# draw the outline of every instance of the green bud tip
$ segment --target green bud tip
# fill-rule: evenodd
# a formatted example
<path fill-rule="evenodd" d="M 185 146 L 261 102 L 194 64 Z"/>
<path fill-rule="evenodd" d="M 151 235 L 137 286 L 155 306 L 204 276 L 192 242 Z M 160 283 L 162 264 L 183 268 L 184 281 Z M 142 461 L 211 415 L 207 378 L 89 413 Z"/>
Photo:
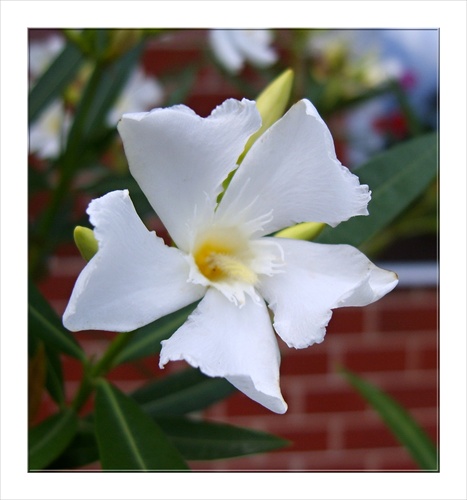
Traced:
<path fill-rule="evenodd" d="M 98 243 L 94 235 L 93 230 L 85 227 L 77 226 L 74 230 L 73 234 L 75 243 L 81 255 L 86 261 L 90 261 L 93 256 L 97 253 L 98 249 Z"/>
<path fill-rule="evenodd" d="M 305 240 L 310 241 L 316 238 L 321 232 L 324 229 L 325 225 L 324 223 L 312 222 L 305 222 L 287 228 L 282 230 L 275 234 L 275 237 L 287 238 Z"/>
<path fill-rule="evenodd" d="M 260 94 L 256 100 L 256 105 L 262 119 L 262 124 L 260 129 L 250 137 L 240 158 L 238 163 L 240 163 L 254 142 L 272 125 L 283 115 L 290 99 L 294 77 L 294 73 L 292 69 L 287 69 L 271 82 Z"/>

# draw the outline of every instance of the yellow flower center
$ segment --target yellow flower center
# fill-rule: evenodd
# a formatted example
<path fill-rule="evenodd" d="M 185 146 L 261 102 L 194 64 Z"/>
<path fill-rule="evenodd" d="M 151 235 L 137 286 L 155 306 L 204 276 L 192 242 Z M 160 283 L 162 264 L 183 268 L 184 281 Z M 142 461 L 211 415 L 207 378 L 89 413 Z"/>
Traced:
<path fill-rule="evenodd" d="M 193 253 L 194 260 L 200 272 L 209 280 L 214 282 L 227 281 L 241 281 L 250 284 L 254 284 L 257 280 L 257 274 L 248 267 L 249 255 L 247 243 L 234 231 L 222 230 L 208 236 L 198 245 Z"/>

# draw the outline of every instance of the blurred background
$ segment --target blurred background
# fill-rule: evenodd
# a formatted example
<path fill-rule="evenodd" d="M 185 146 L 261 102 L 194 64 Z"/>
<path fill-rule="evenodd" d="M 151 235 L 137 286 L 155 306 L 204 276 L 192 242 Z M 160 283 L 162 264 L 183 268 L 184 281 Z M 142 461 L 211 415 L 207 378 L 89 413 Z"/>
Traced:
<path fill-rule="evenodd" d="M 75 281 L 85 263 L 72 241 L 75 225 L 89 226 L 85 211 L 90 200 L 114 189 L 128 188 L 145 225 L 169 241 L 168 235 L 129 173 L 116 127 L 120 114 L 183 103 L 203 117 L 229 97 L 255 99 L 262 89 L 285 69 L 292 68 L 295 74 L 291 103 L 305 97 L 312 101 L 332 131 L 339 160 L 353 171 L 382 151 L 438 127 L 438 30 L 204 30 L 29 30 L 29 87 L 40 85 L 45 95 L 58 81 L 44 82 L 40 75 L 60 56 L 64 90 L 40 109 L 31 98 L 29 104 L 29 273 L 57 314 L 62 315 Z M 266 454 L 239 459 L 189 464 L 195 470 L 417 470 L 417 465 L 367 404 L 336 370 L 343 365 L 393 396 L 437 442 L 439 425 L 438 395 L 438 187 L 436 178 L 406 212 L 360 248 L 378 265 L 398 272 L 400 283 L 396 290 L 380 301 L 364 308 L 346 308 L 335 310 L 324 343 L 302 350 L 282 349 L 281 386 L 290 410 L 283 416 L 275 415 L 238 392 L 202 413 L 204 418 L 274 433 L 291 441 L 290 447 Z M 64 148 L 67 136 L 73 137 L 73 124 L 80 111 L 80 96 L 89 91 L 94 57 L 104 58 L 115 72 L 100 100 L 104 114 L 99 108 L 88 110 L 86 124 L 88 147 Z M 184 367 L 183 362 L 173 363 L 161 372 L 155 355 L 116 367 L 108 378 L 126 392 Z M 30 423 L 36 423 L 55 410 L 55 404 L 47 392 L 30 389 Z M 104 332 L 81 332 L 74 335 L 89 355 L 101 354 L 115 334 Z M 73 358 L 62 358 L 66 391 L 72 397 L 81 379 L 81 367 Z M 74 42 L 65 57 L 63 52 L 66 40 Z"/>

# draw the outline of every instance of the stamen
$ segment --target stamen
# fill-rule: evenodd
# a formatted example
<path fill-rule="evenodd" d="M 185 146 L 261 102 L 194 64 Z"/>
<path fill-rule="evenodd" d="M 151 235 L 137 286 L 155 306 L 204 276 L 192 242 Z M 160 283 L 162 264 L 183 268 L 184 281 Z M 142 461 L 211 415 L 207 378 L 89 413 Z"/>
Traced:
<path fill-rule="evenodd" d="M 197 247 L 193 254 L 194 260 L 201 274 L 211 282 L 242 282 L 245 284 L 254 284 L 257 280 L 257 275 L 251 268 L 251 264 L 252 256 L 247 243 L 241 235 L 233 228 L 223 229 L 211 234 L 205 238 L 202 244 Z"/>
<path fill-rule="evenodd" d="M 226 279 L 230 278 L 236 280 L 242 281 L 253 285 L 257 280 L 257 275 L 245 265 L 240 260 L 234 256 L 226 254 L 213 252 L 207 257 L 206 262 L 210 275 L 209 279 L 213 280 L 225 278 Z"/>

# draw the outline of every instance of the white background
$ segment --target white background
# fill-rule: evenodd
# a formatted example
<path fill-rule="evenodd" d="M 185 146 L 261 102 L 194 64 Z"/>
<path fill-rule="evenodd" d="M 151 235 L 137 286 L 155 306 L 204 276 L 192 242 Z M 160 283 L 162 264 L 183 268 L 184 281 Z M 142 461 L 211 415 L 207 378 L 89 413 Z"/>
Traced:
<path fill-rule="evenodd" d="M 41 1 L 1 1 L 1 318 L 1 498 L 6 500 L 55 499 L 222 499 L 444 499 L 466 499 L 466 325 L 465 321 L 466 229 L 466 1 L 308 1 L 208 2 L 118 1 L 107 2 Z M 27 473 L 27 307 L 27 28 L 50 28 L 54 27 L 81 28 L 100 27 L 122 28 L 189 27 L 276 28 L 440 28 L 441 68 L 441 319 L 441 429 L 441 473 L 189 473 L 181 477 L 174 473 L 141 474 L 73 473 Z"/>

